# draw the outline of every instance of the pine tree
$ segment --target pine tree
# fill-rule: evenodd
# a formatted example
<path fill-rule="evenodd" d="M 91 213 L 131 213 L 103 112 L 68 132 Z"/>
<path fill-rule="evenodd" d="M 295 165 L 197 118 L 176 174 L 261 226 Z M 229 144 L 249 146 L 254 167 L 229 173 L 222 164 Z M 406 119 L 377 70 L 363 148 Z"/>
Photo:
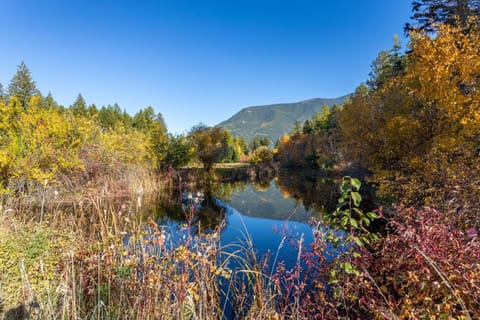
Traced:
<path fill-rule="evenodd" d="M 70 108 L 76 116 L 77 115 L 85 116 L 88 114 L 88 110 L 86 102 L 80 93 L 79 93 L 76 99 L 72 105 L 71 104 Z"/>
<path fill-rule="evenodd" d="M 474 20 L 478 25 L 480 16 L 480 1 L 476 0 L 417 0 L 412 2 L 412 10 L 413 14 L 410 18 L 417 23 L 413 25 L 409 23 L 406 24 L 404 29 L 407 34 L 413 30 L 420 30 L 429 33 L 434 33 L 436 30 L 435 25 L 441 23 L 446 24 L 464 29 L 468 28 L 469 20 L 472 16 Z"/>
<path fill-rule="evenodd" d="M 46 97 L 42 97 L 41 106 L 48 109 L 52 109 L 61 110 L 63 107 L 58 104 L 54 99 L 51 93 L 50 91 Z"/>
<path fill-rule="evenodd" d="M 393 36 L 394 44 L 391 50 L 382 50 L 373 62 L 371 66 L 372 70 L 369 74 L 369 79 L 367 80 L 367 84 L 369 89 L 375 90 L 381 87 L 384 83 L 388 82 L 391 78 L 396 76 L 404 72 L 406 63 L 406 57 L 400 54 L 401 46 L 397 35 Z"/>
<path fill-rule="evenodd" d="M 5 95 L 3 87 L 3 86 L 0 82 L 0 101 L 6 102 L 4 101 L 5 99 Z"/>
<path fill-rule="evenodd" d="M 113 106 L 111 105 L 104 106 L 99 110 L 97 118 L 100 125 L 104 128 L 114 129 L 122 125 L 120 123 L 125 123 L 124 118 L 124 114 L 116 102 Z M 131 125 L 127 126 L 130 127 Z"/>
<path fill-rule="evenodd" d="M 23 107 L 24 111 L 27 108 L 30 98 L 36 95 L 40 94 L 38 89 L 36 87 L 36 83 L 32 80 L 30 72 L 24 62 L 22 61 L 18 67 L 17 71 L 10 83 L 8 89 L 8 97 L 17 97 L 19 104 Z"/>
<path fill-rule="evenodd" d="M 94 117 L 98 115 L 98 109 L 95 104 L 92 104 L 88 107 L 87 112 L 89 116 L 90 117 Z"/>

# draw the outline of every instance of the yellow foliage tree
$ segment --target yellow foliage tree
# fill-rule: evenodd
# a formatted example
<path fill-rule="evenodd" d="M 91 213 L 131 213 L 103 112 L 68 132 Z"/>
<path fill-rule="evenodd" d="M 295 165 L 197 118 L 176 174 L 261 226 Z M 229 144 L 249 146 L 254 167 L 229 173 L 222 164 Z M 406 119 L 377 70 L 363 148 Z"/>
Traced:
<path fill-rule="evenodd" d="M 480 93 L 479 89 L 480 71 L 480 38 L 478 30 L 474 28 L 468 33 L 454 27 L 441 25 L 435 38 L 420 34 L 412 36 L 412 48 L 405 71 L 390 78 L 381 88 L 365 93 L 357 93 L 345 107 L 340 118 L 340 124 L 343 141 L 343 150 L 347 156 L 358 160 L 361 165 L 371 170 L 385 193 L 395 193 L 408 202 L 432 204 L 434 201 L 458 199 L 460 195 L 452 192 L 463 183 L 464 196 L 469 193 L 478 194 L 478 189 L 471 189 L 474 184 L 470 177 L 478 176 L 478 149 L 480 145 Z"/>

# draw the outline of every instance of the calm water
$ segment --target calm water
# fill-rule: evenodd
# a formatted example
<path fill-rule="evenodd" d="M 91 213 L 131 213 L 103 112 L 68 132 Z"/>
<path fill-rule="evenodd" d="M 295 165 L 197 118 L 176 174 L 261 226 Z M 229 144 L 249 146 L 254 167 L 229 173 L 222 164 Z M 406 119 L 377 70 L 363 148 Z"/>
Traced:
<path fill-rule="evenodd" d="M 299 248 L 306 249 L 313 240 L 312 229 L 309 224 L 313 216 L 320 216 L 322 211 L 331 211 L 335 207 L 337 194 L 335 182 L 328 180 L 322 180 L 309 175 L 295 174 L 288 174 L 276 178 L 253 182 L 248 180 L 224 183 L 216 183 L 206 188 L 196 183 L 184 183 L 173 190 L 170 195 L 164 195 L 153 212 L 159 224 L 168 227 L 172 231 L 172 238 L 183 236 L 181 232 L 187 221 L 185 212 L 189 212 L 188 204 L 195 202 L 195 212 L 193 217 L 191 230 L 194 234 L 200 232 L 220 232 L 221 245 L 227 248 L 232 244 L 246 246 L 247 240 L 251 242 L 259 259 L 269 253 L 272 258 L 278 255 L 277 262 L 283 261 L 288 266 L 292 266 L 297 261 Z"/>

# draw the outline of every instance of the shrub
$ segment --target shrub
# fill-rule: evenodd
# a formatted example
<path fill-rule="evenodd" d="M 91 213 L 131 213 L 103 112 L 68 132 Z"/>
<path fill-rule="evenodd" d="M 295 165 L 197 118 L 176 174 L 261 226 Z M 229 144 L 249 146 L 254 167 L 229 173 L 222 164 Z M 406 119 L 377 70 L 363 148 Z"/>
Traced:
<path fill-rule="evenodd" d="M 250 158 L 250 162 L 254 164 L 271 162 L 273 159 L 273 155 L 272 153 L 267 146 L 261 146 L 255 150 Z"/>

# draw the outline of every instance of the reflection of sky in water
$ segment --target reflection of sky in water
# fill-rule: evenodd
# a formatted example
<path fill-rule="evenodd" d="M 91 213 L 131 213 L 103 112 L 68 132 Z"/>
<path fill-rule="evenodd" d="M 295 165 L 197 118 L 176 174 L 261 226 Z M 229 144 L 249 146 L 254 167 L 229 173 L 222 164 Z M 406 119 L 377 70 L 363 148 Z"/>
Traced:
<path fill-rule="evenodd" d="M 283 195 L 278 187 L 272 182 L 268 188 L 261 190 L 256 189 L 250 184 L 247 185 L 243 191 L 234 191 L 231 195 L 228 201 L 229 206 L 233 208 L 243 215 L 248 216 L 282 221 L 283 220 L 296 221 L 308 223 L 311 217 L 311 213 L 305 210 L 301 204 L 288 197 Z"/>
<path fill-rule="evenodd" d="M 306 224 L 297 222 L 274 220 L 262 218 L 255 218 L 243 215 L 233 208 L 228 208 L 227 217 L 227 225 L 221 235 L 221 242 L 224 246 L 230 243 L 240 243 L 244 242 L 246 236 L 250 237 L 253 245 L 258 257 L 262 257 L 266 253 L 270 252 L 272 259 L 278 254 L 277 262 L 285 261 L 286 265 L 290 266 L 294 265 L 297 260 L 299 245 L 299 240 L 303 238 L 303 246 L 308 245 L 313 241 L 312 228 Z"/>
<path fill-rule="evenodd" d="M 225 225 L 221 232 L 221 241 L 222 249 L 231 252 L 242 247 L 248 250 L 247 238 L 250 238 L 258 260 L 262 258 L 265 254 L 269 254 L 271 264 L 275 259 L 275 263 L 284 262 L 288 269 L 297 263 L 300 245 L 303 250 L 309 250 L 313 240 L 313 230 L 308 223 L 312 216 L 311 212 L 305 210 L 300 201 L 289 198 L 287 194 L 283 194 L 274 181 L 260 189 L 248 183 L 242 188 L 235 189 L 227 196 L 228 200 L 224 201 L 215 199 L 218 209 L 207 211 L 207 215 L 223 215 L 226 221 Z M 157 221 L 171 231 L 169 236 L 174 245 L 180 243 L 186 235 L 185 220 L 182 222 L 166 215 Z M 195 190 L 183 190 L 183 201 L 191 201 L 198 196 Z M 197 205 L 204 206 L 204 204 L 200 204 L 203 194 L 199 194 Z M 184 217 L 184 213 L 180 213 L 177 219 Z"/>
<path fill-rule="evenodd" d="M 254 248 L 257 253 L 257 258 L 269 253 L 272 261 L 278 253 L 277 263 L 283 261 L 288 266 L 292 266 L 297 262 L 301 238 L 303 248 L 308 250 L 313 240 L 312 228 L 307 223 L 312 215 L 301 206 L 298 206 L 293 200 L 283 196 L 276 184 L 272 182 L 269 187 L 260 191 L 249 184 L 242 191 L 234 191 L 227 203 L 223 203 L 227 210 L 226 214 L 227 224 L 221 235 L 221 241 L 224 246 L 233 243 L 241 244 L 246 241 L 246 236 L 250 237 Z M 297 222 L 292 220 L 302 221 Z"/>

